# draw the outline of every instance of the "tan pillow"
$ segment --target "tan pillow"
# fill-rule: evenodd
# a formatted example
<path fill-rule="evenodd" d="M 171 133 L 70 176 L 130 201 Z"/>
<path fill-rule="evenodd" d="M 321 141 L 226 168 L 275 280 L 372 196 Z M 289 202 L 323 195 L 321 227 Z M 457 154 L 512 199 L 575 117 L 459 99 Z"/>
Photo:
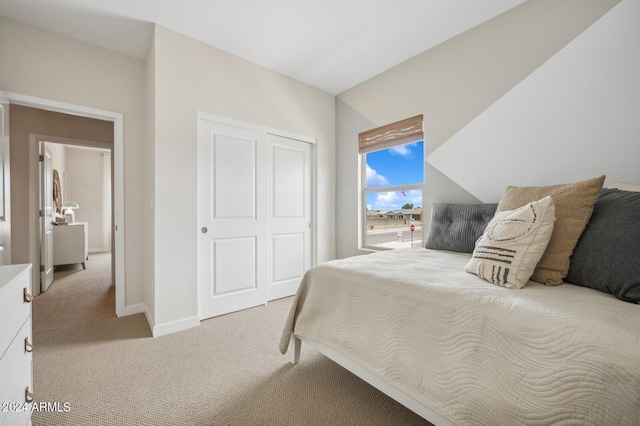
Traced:
<path fill-rule="evenodd" d="M 548 285 L 561 285 L 568 272 L 571 256 L 575 247 L 591 216 L 594 204 L 605 180 L 605 176 L 599 177 L 574 183 L 543 187 L 507 187 L 499 204 L 497 211 L 512 210 L 548 195 L 552 195 L 555 206 L 555 223 L 553 233 L 546 250 L 535 269 L 534 273 L 530 279 Z"/>
<path fill-rule="evenodd" d="M 483 234 L 477 241 L 472 257 L 465 267 L 466 271 L 477 275 L 487 281 L 508 288 L 521 288 L 525 286 L 533 272 L 536 265 L 542 256 L 550 240 L 554 226 L 554 203 L 552 197 L 548 196 L 538 201 L 533 202 L 517 209 L 499 212 L 489 222 Z"/>
<path fill-rule="evenodd" d="M 628 191 L 633 192 L 640 192 L 640 184 L 636 184 L 619 182 L 614 182 L 609 185 L 609 188 L 616 188 L 620 190 Z"/>

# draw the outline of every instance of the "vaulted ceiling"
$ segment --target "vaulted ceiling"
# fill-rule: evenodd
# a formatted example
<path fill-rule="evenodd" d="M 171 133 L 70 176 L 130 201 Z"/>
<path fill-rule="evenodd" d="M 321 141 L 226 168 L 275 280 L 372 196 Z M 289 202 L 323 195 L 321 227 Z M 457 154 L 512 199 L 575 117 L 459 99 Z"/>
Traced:
<path fill-rule="evenodd" d="M 400 63 L 484 22 L 516 6 L 526 0 L 209 0 L 0 0 L 0 15 L 138 58 L 146 57 L 155 23 L 315 87 L 331 94 L 338 94 Z"/>

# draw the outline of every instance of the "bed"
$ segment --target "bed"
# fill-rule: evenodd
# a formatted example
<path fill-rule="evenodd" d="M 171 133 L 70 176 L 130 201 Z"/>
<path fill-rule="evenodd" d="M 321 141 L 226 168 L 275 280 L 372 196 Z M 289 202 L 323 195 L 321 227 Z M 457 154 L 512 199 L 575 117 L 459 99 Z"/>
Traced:
<path fill-rule="evenodd" d="M 618 190 L 602 190 L 592 204 L 593 214 L 574 245 L 575 265 L 567 276 L 580 278 L 592 268 L 618 268 L 619 253 L 602 246 L 602 238 L 629 239 L 632 252 L 624 255 L 633 261 L 624 271 L 637 275 L 630 287 L 626 281 L 624 294 L 568 283 L 552 286 L 530 281 L 521 289 L 504 288 L 464 270 L 474 253 L 428 248 L 402 249 L 352 257 L 320 264 L 306 272 L 295 297 L 280 341 L 280 349 L 284 354 L 293 344 L 294 364 L 298 362 L 303 341 L 435 424 L 532 425 L 555 424 L 640 425 L 640 304 L 619 298 L 635 298 L 640 289 L 638 260 L 640 195 Z M 633 229 L 611 230 L 611 211 L 616 212 L 613 221 Z M 609 202 L 612 197 L 624 198 L 625 209 Z M 607 265 L 594 264 L 590 256 L 600 256 Z M 594 235 L 599 246 L 598 251 L 592 249 Z M 436 234 L 433 223 L 429 234 Z M 486 205 L 473 208 L 486 210 Z"/>

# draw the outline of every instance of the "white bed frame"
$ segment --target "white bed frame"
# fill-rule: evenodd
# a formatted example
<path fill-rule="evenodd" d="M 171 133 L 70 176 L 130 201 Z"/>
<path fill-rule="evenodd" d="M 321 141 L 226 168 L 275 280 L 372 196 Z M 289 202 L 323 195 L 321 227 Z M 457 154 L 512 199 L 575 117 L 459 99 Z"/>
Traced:
<path fill-rule="evenodd" d="M 349 358 L 330 348 L 313 340 L 299 336 L 293 335 L 292 339 L 294 347 L 293 358 L 293 364 L 295 365 L 299 363 L 301 351 L 301 344 L 303 341 L 308 345 L 376 388 L 385 394 L 432 423 L 437 426 L 455 426 L 455 424 L 435 411 L 399 389 L 383 380 Z"/>

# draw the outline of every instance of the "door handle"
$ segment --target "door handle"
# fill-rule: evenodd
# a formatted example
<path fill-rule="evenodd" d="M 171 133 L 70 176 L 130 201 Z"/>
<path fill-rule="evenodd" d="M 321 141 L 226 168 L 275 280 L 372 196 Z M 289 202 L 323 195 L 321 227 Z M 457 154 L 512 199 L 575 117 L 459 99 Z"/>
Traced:
<path fill-rule="evenodd" d="M 307 222 L 306 227 L 308 230 L 311 226 L 311 224 L 309 223 L 308 224 Z"/>
<path fill-rule="evenodd" d="M 29 387 L 26 387 L 25 392 L 25 402 L 28 403 L 32 403 L 34 398 L 34 394 L 29 390 Z"/>
<path fill-rule="evenodd" d="M 207 227 L 202 227 L 201 230 L 202 233 L 204 234 L 208 232 L 208 231 Z"/>
<path fill-rule="evenodd" d="M 29 342 L 29 338 L 27 336 L 24 340 L 24 344 L 25 352 L 27 352 L 28 353 L 33 351 L 33 345 Z"/>

